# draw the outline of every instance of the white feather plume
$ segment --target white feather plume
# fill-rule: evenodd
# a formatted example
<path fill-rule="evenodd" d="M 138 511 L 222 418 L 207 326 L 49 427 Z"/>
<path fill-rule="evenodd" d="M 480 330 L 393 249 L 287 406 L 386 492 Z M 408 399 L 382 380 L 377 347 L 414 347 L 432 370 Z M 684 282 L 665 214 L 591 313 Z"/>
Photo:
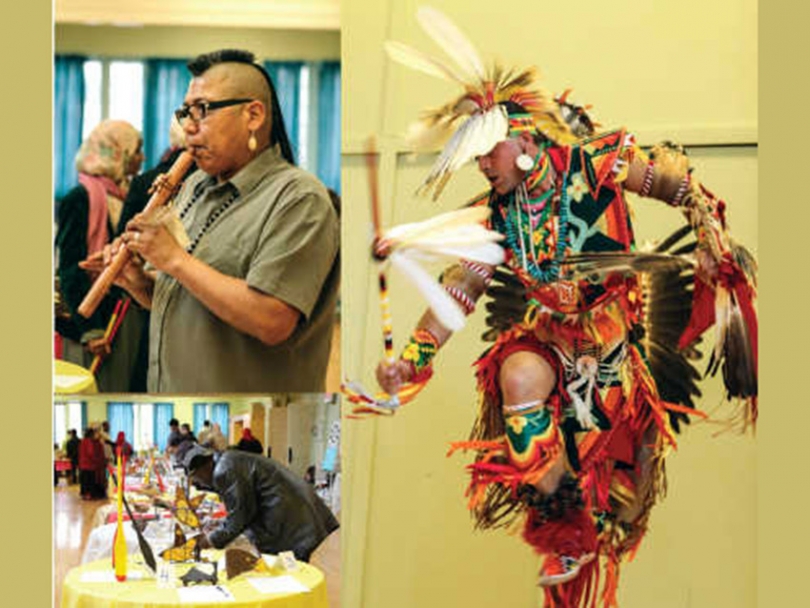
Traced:
<path fill-rule="evenodd" d="M 409 279 L 425 298 L 436 316 L 444 326 L 455 332 L 463 326 L 465 321 L 464 311 L 427 270 L 421 267 L 421 263 L 432 262 L 442 259 L 464 259 L 492 265 L 500 264 L 504 258 L 504 250 L 497 242 L 504 238 L 498 233 L 488 229 L 483 225 L 491 213 L 488 207 L 467 207 L 438 215 L 421 222 L 403 224 L 390 228 L 383 236 L 383 240 L 388 241 L 391 247 L 390 262 Z"/>
<path fill-rule="evenodd" d="M 478 84 L 486 79 L 486 73 L 478 51 L 462 31 L 441 12 L 431 7 L 420 7 L 417 12 L 417 19 L 424 31 L 433 39 L 467 76 L 466 81 L 472 84 Z"/>
<path fill-rule="evenodd" d="M 384 47 L 390 58 L 410 68 L 427 74 L 436 77 L 458 83 L 463 86 L 465 86 L 464 76 L 460 74 L 457 70 L 438 59 L 430 56 L 425 53 L 407 45 L 396 41 L 385 41 Z"/>
<path fill-rule="evenodd" d="M 508 134 L 508 117 L 505 109 L 498 105 L 486 112 L 473 114 L 462 124 L 454 132 L 443 149 L 420 188 L 429 188 L 434 182 L 439 182 L 433 195 L 434 200 L 439 195 L 445 178 L 478 156 L 484 155 L 490 152 L 498 143 L 506 138 Z"/>
<path fill-rule="evenodd" d="M 456 261 L 460 259 L 464 259 L 494 266 L 503 262 L 504 252 L 502 247 L 494 243 L 486 243 L 477 245 L 463 244 L 458 245 L 429 242 L 406 248 L 408 255 L 413 259 L 428 262 L 444 260 Z"/>
<path fill-rule="evenodd" d="M 489 217 L 491 212 L 489 208 L 484 206 L 474 206 L 443 213 L 423 221 L 398 225 L 387 230 L 384 235 L 385 239 L 393 242 L 397 245 L 406 245 L 419 240 L 426 240 L 434 237 L 440 239 L 446 238 L 452 230 L 476 226 L 481 228 L 489 235 L 486 240 L 493 241 L 502 239 L 500 233 L 483 229 L 483 224 Z"/>
<path fill-rule="evenodd" d="M 459 331 L 465 324 L 465 314 L 453 299 L 430 274 L 404 252 L 394 251 L 389 258 L 392 265 L 405 275 L 420 292 L 427 301 L 429 306 L 441 324 L 451 331 Z"/>

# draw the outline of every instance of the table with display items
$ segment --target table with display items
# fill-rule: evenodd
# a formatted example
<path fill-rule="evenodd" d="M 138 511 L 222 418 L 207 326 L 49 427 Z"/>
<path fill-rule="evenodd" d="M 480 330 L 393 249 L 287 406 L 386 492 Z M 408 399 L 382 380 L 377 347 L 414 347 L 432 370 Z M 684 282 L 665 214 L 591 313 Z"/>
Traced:
<path fill-rule="evenodd" d="M 127 581 L 121 582 L 116 581 L 110 559 L 99 560 L 78 566 L 69 571 L 63 582 L 61 608 L 150 608 L 162 606 L 226 606 L 237 608 L 329 608 L 324 575 L 320 570 L 306 563 L 298 562 L 295 570 L 289 571 L 274 565 L 269 573 L 247 572 L 228 581 L 220 551 L 207 550 L 202 552 L 203 558 L 219 561 L 218 586 L 207 583 L 190 584 L 186 588 L 177 579 L 196 564 L 180 563 L 173 565 L 175 586 L 159 587 L 156 575 L 143 565 L 142 558 L 129 557 Z M 208 573 L 212 570 L 207 563 L 197 568 Z M 275 556 L 263 556 L 268 563 L 275 562 Z"/>

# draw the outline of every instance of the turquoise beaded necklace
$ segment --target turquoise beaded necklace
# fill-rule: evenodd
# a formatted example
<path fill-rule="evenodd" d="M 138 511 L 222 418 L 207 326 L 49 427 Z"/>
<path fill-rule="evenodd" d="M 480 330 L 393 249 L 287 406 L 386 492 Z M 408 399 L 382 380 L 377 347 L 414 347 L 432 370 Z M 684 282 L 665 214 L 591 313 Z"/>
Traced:
<path fill-rule="evenodd" d="M 524 270 L 537 281 L 543 283 L 552 282 L 559 279 L 559 264 L 556 262 L 562 259 L 567 244 L 568 220 L 570 209 L 570 201 L 564 186 L 565 176 L 561 174 L 556 181 L 555 187 L 546 191 L 534 198 L 527 198 L 521 205 L 516 190 L 510 193 L 505 207 L 507 213 L 493 214 L 494 227 L 504 235 L 508 247 L 516 257 L 522 253 Z M 534 251 L 535 232 L 540 231 L 539 240 L 541 246 L 548 247 L 549 238 L 553 236 L 554 225 L 551 221 L 555 206 L 557 207 L 558 227 L 556 240 L 553 251 L 545 255 L 541 254 L 525 255 Z M 546 162 L 542 176 L 537 180 L 530 179 L 537 169 L 530 170 L 525 181 L 540 183 L 545 179 L 550 162 Z M 545 152 L 545 148 L 541 148 L 535 161 L 535 167 Z M 541 205 L 540 215 L 536 216 L 532 210 Z"/>

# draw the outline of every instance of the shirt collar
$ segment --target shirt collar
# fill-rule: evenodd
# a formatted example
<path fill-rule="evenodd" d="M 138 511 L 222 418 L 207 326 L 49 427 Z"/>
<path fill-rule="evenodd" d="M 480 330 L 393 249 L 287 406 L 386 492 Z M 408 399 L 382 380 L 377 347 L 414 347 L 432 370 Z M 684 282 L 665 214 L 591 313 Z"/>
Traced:
<path fill-rule="evenodd" d="M 231 178 L 222 184 L 218 183 L 215 176 L 207 175 L 196 184 L 193 191 L 195 197 L 201 196 L 204 191 L 219 188 L 226 188 L 234 190 L 240 197 L 252 191 L 267 174 L 281 166 L 285 162 L 281 155 L 279 146 L 277 144 L 268 147 L 260 153 Z"/>
<path fill-rule="evenodd" d="M 227 182 L 236 189 L 240 196 L 252 191 L 265 176 L 284 162 L 279 149 L 279 145 L 271 145 L 260 153 Z"/>

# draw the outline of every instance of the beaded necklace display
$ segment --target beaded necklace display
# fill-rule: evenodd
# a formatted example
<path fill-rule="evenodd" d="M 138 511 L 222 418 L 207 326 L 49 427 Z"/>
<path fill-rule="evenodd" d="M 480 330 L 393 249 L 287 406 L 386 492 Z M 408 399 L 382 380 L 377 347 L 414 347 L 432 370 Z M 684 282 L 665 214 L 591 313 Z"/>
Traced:
<path fill-rule="evenodd" d="M 195 237 L 190 243 L 186 249 L 187 253 L 193 253 L 202 237 L 206 234 L 211 227 L 224 212 L 232 205 L 239 195 L 238 191 L 234 190 L 231 194 L 206 220 L 204 224 Z M 182 220 L 197 201 L 205 190 L 203 187 L 199 192 L 195 192 L 187 204 L 179 214 L 179 218 Z"/>
<path fill-rule="evenodd" d="M 501 213 L 494 216 L 497 229 L 505 235 L 507 244 L 513 256 L 521 258 L 521 268 L 535 280 L 542 283 L 553 282 L 559 278 L 559 265 L 554 261 L 562 259 L 567 241 L 568 219 L 570 206 L 569 199 L 564 187 L 565 175 L 561 173 L 557 175 L 554 187 L 533 198 L 528 197 L 527 192 L 534 188 L 546 178 L 551 162 L 542 148 L 534 165 L 542 162 L 543 166 L 539 170 L 531 169 L 525 181 L 514 191 L 510 193 L 507 204 L 501 207 Z M 542 245 L 539 252 L 536 248 L 535 243 Z"/>

